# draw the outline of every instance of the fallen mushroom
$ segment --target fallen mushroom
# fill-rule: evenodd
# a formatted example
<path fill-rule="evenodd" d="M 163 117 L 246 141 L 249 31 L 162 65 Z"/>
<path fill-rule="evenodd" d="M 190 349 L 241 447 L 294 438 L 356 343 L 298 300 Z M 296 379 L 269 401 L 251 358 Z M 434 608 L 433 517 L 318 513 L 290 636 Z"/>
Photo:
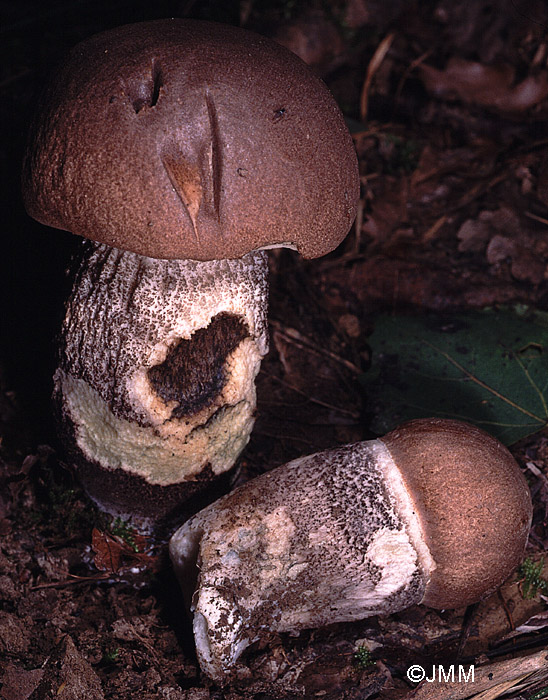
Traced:
<path fill-rule="evenodd" d="M 47 88 L 31 132 L 23 170 L 23 194 L 28 213 L 40 222 L 87 237 L 75 270 L 75 282 L 62 330 L 53 391 L 62 435 L 87 493 L 108 513 L 131 517 L 144 529 L 171 512 L 210 479 L 230 469 L 250 437 L 256 403 L 254 380 L 267 349 L 267 249 L 286 245 L 309 257 L 320 256 L 335 248 L 347 234 L 355 214 L 359 190 L 356 154 L 342 115 L 325 85 L 296 56 L 272 41 L 238 28 L 199 21 L 171 19 L 125 26 L 94 36 L 75 47 Z"/>
<path fill-rule="evenodd" d="M 244 648 L 274 632 L 289 632 L 394 612 L 417 603 L 441 609 L 467 606 L 494 591 L 521 562 L 533 513 L 528 486 L 510 452 L 484 431 L 460 421 L 428 419 L 411 421 L 376 440 L 353 444 L 294 460 L 247 483 L 188 520 L 170 540 L 170 553 L 177 577 L 193 614 L 193 627 L 199 662 L 204 672 L 217 682 L 228 678 Z"/>

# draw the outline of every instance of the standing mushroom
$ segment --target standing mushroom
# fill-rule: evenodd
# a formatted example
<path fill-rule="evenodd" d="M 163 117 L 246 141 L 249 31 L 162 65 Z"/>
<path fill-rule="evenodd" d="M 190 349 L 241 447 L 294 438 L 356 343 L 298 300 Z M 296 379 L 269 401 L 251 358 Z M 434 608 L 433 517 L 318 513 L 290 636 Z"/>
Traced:
<path fill-rule="evenodd" d="M 113 514 L 136 517 L 142 528 L 167 515 L 206 481 L 230 469 L 249 438 L 256 406 L 254 380 L 267 349 L 267 249 L 280 246 L 295 248 L 306 257 L 317 257 L 334 249 L 346 235 L 354 218 L 358 195 L 357 162 L 352 141 L 333 97 L 301 60 L 274 42 L 239 28 L 198 21 L 172 19 L 129 25 L 97 35 L 75 46 L 47 88 L 33 125 L 23 171 L 23 197 L 29 215 L 48 225 L 86 237 L 62 329 L 54 392 L 61 432 L 85 489 L 101 508 Z"/>
<path fill-rule="evenodd" d="M 203 671 L 216 681 L 227 680 L 244 648 L 274 632 L 289 632 L 394 612 L 419 602 L 437 608 L 463 607 L 493 592 L 521 563 L 533 514 L 528 486 L 509 450 L 484 431 L 459 421 L 427 419 L 410 421 L 380 439 L 341 447 L 295 460 L 254 479 L 192 517 L 171 537 L 170 554 L 185 597 L 193 612 L 193 626 L 198 658 Z"/>

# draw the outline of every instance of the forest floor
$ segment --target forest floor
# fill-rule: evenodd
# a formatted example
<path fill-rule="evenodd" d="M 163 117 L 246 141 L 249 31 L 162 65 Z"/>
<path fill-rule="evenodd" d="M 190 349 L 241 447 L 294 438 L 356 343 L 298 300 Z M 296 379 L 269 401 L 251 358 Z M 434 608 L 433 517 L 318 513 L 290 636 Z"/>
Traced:
<path fill-rule="evenodd" d="M 47 11 L 38 3 L 0 4 L 6 19 L 3 30 L 2 113 L 8 136 L 1 148 L 6 253 L 0 261 L 0 286 L 3 312 L 0 351 L 0 700 L 156 700 L 268 700 L 278 698 L 418 699 L 548 697 L 548 566 L 544 565 L 548 538 L 548 393 L 544 377 L 548 375 L 548 128 L 548 7 L 539 0 L 478 0 L 472 3 L 341 0 L 332 3 L 240 2 L 232 14 L 215 9 L 215 3 L 59 3 Z M 221 689 L 199 672 L 190 627 L 167 556 L 124 527 L 106 522 L 80 491 L 57 443 L 49 403 L 55 333 L 61 318 L 66 285 L 63 271 L 75 246 L 70 234 L 45 230 L 25 215 L 18 191 L 18 172 L 30 110 L 42 78 L 70 44 L 114 24 L 173 15 L 231 21 L 273 35 L 307 60 L 329 85 L 347 117 L 359 157 L 362 191 L 358 217 L 347 239 L 329 257 L 306 261 L 288 250 L 271 252 L 270 349 L 257 380 L 258 408 L 255 431 L 239 462 L 238 483 L 304 454 L 371 437 L 414 415 L 452 415 L 486 425 L 511 448 L 530 485 L 535 508 L 526 564 L 491 597 L 465 610 L 437 611 L 419 605 L 393 615 L 303 632 L 297 637 L 281 635 L 246 655 L 240 679 Z M 475 665 L 475 682 L 438 680 L 417 686 L 407 676 L 409 667 L 420 664 L 427 672 Z M 474 357 L 473 370 L 463 362 L 453 379 L 467 379 L 466 391 L 444 392 L 447 367 L 432 366 L 458 346 Z M 425 388 L 425 367 L 441 374 Z M 436 356 L 424 352 L 425 345 L 438 347 Z"/>

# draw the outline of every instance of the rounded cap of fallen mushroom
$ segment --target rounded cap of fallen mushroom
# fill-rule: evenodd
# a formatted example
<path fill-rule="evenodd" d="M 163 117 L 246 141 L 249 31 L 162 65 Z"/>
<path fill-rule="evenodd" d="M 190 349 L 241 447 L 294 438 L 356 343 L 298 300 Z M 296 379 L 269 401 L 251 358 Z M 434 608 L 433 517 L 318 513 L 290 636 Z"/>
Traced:
<path fill-rule="evenodd" d="M 355 215 L 359 186 L 355 150 L 342 116 L 328 89 L 296 55 L 269 39 L 233 26 L 183 19 L 168 19 L 124 26 L 94 36 L 74 48 L 46 90 L 31 135 L 23 172 L 23 194 L 28 213 L 39 221 L 121 249 L 154 258 L 204 260 L 239 257 L 253 250 L 282 246 L 294 247 L 306 257 L 320 256 L 335 248 L 347 234 Z"/>
<path fill-rule="evenodd" d="M 478 600 L 497 588 L 520 563 L 531 521 L 531 502 L 528 487 L 511 454 L 500 442 L 479 428 L 459 421 L 434 419 L 409 421 L 381 438 L 401 473 L 419 519 L 424 539 L 435 565 L 428 582 L 422 603 L 437 608 L 457 608 Z"/>

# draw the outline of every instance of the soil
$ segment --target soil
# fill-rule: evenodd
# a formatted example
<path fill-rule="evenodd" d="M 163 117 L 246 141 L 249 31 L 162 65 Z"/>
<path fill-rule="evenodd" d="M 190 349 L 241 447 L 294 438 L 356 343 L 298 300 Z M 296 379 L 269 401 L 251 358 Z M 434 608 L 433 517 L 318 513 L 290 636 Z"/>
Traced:
<path fill-rule="evenodd" d="M 58 445 L 49 402 L 55 338 L 68 288 L 64 272 L 76 244 L 71 234 L 47 229 L 25 215 L 19 192 L 18 175 L 31 109 L 45 76 L 70 46 L 98 31 L 127 22 L 171 16 L 189 16 L 239 24 L 277 38 L 305 58 L 330 87 L 350 122 L 360 162 L 362 194 L 357 221 L 342 246 L 324 259 L 306 261 L 287 249 L 271 252 L 270 350 L 257 380 L 258 412 L 252 439 L 238 462 L 237 484 L 290 459 L 336 445 L 372 438 L 361 379 L 375 364 L 368 343 L 377 311 L 425 313 L 518 304 L 545 309 L 548 298 L 548 7 L 539 0 L 477 0 L 473 3 L 346 0 L 309 3 L 280 1 L 227 3 L 66 2 L 49 5 L 23 0 L 17 4 L 3 3 L 1 104 L 5 138 L 1 146 L 4 237 L 0 271 L 0 700 L 92 699 L 133 700 L 228 700 L 290 698 L 386 699 L 470 697 L 475 689 L 443 683 L 417 689 L 406 676 L 410 665 L 484 664 L 492 676 L 477 691 L 491 690 L 489 697 L 540 698 L 548 685 L 548 666 L 542 661 L 527 682 L 498 686 L 498 660 L 518 670 L 547 646 L 543 561 L 547 543 L 548 435 L 545 429 L 510 447 L 530 483 L 535 511 L 527 555 L 540 564 L 532 598 L 523 597 L 523 576 L 516 573 L 493 596 L 466 610 L 435 611 L 419 605 L 394 615 L 272 638 L 246 655 L 239 677 L 223 688 L 212 684 L 200 671 L 196 661 L 190 624 L 164 549 L 98 513 L 82 493 Z"/>

